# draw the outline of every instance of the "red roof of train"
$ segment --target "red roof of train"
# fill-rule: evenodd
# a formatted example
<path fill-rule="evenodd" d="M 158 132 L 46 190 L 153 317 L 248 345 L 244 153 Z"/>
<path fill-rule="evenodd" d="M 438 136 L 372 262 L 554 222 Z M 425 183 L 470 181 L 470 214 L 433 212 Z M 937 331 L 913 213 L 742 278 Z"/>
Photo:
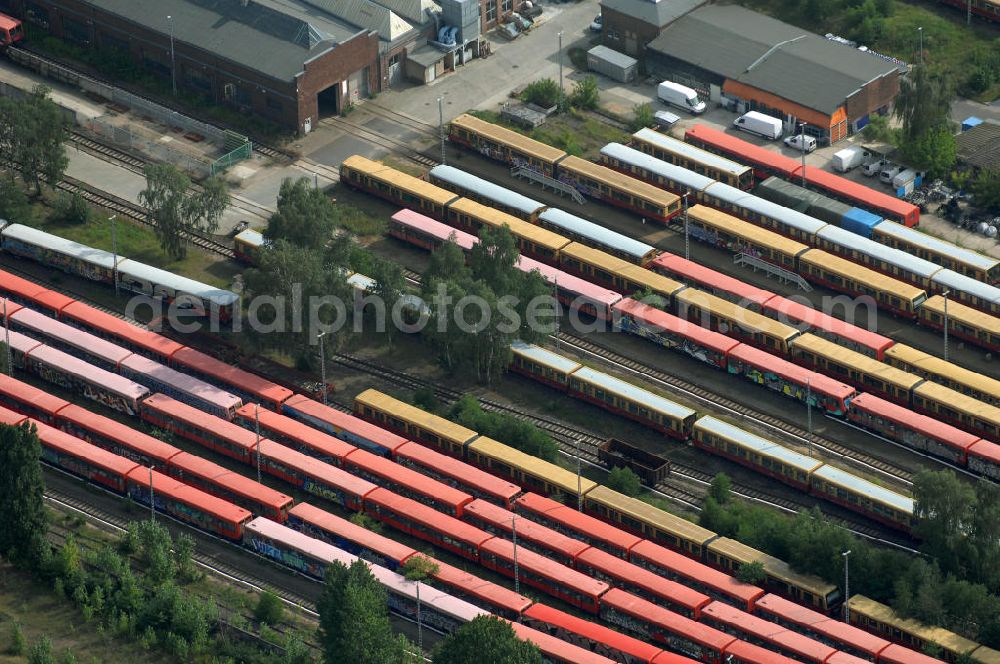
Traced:
<path fill-rule="evenodd" d="M 0 372 L 0 394 L 5 394 L 16 400 L 27 403 L 38 409 L 50 414 L 55 414 L 68 406 L 69 402 L 53 395 L 27 383 L 20 381 Z"/>
<path fill-rule="evenodd" d="M 0 270 L 0 291 L 32 302 L 58 314 L 64 307 L 75 302 L 74 299 L 56 291 L 48 289 L 41 285 L 8 272 Z M 8 304 L 8 315 L 12 312 Z"/>
<path fill-rule="evenodd" d="M 687 129 L 685 133 L 685 141 L 691 142 L 689 137 L 720 148 L 735 156 L 735 160 L 745 165 L 761 164 L 789 176 L 793 175 L 800 167 L 800 162 L 763 147 L 748 142 L 742 139 L 706 125 L 699 124 Z M 809 170 L 819 170 L 814 168 Z"/>
<path fill-rule="evenodd" d="M 769 593 L 757 601 L 756 606 L 794 624 L 804 626 L 837 642 L 847 644 L 875 656 L 889 645 L 889 641 L 841 621 L 833 619 L 825 615 L 776 595 Z"/>
<path fill-rule="evenodd" d="M 517 561 L 520 569 L 554 580 L 558 583 L 590 597 L 599 596 L 610 588 L 609 584 L 586 575 L 537 553 L 518 546 L 517 553 Z M 499 537 L 495 537 L 481 544 L 481 551 L 491 553 L 504 560 L 512 561 L 514 557 L 514 547 L 511 541 Z"/>
<path fill-rule="evenodd" d="M 681 606 L 695 614 L 712 600 L 705 594 L 631 563 L 625 561 L 603 550 L 592 547 L 578 555 L 578 566 L 586 564 L 612 578 L 621 580 L 625 583 L 641 588 L 646 592 Z"/>
<path fill-rule="evenodd" d="M 135 468 L 139 467 L 137 463 L 93 445 L 53 427 L 37 421 L 32 420 L 38 431 L 38 436 L 43 445 L 57 449 L 65 453 L 84 459 L 89 463 L 104 469 L 117 476 L 125 476 Z"/>
<path fill-rule="evenodd" d="M 582 552 L 593 547 L 586 543 L 568 536 L 537 523 L 528 518 L 521 517 L 516 524 L 517 536 L 519 540 L 538 542 L 548 548 L 560 551 L 564 555 L 573 560 Z M 504 508 L 484 500 L 478 499 L 466 505 L 464 509 L 466 513 L 474 515 L 506 533 L 512 533 L 512 520 L 515 514 Z M 615 558 L 620 562 L 621 558 Z"/>
<path fill-rule="evenodd" d="M 277 510 L 288 507 L 293 501 L 291 497 L 245 476 L 227 469 L 207 459 L 186 452 L 182 452 L 170 460 L 170 465 L 184 473 L 191 474 L 224 487 L 235 494 L 248 498 Z"/>
<path fill-rule="evenodd" d="M 447 506 L 456 513 L 460 513 L 463 505 L 471 501 L 473 497 L 464 492 L 395 462 L 385 457 L 373 454 L 365 450 L 357 449 L 346 457 L 345 466 L 353 465 L 379 477 L 423 495 L 436 502 Z"/>
<path fill-rule="evenodd" d="M 518 269 L 526 273 L 537 270 L 548 283 L 557 284 L 559 289 L 571 292 L 585 297 L 595 302 L 610 306 L 623 297 L 620 293 L 600 286 L 564 271 L 525 256 L 521 256 L 517 265 Z"/>
<path fill-rule="evenodd" d="M 380 487 L 376 487 L 369 493 L 365 497 L 366 502 L 382 505 L 391 510 L 416 522 L 427 529 L 444 534 L 451 539 L 460 540 L 478 549 L 487 540 L 493 539 L 492 535 L 482 530 L 423 504 Z"/>
<path fill-rule="evenodd" d="M 145 408 L 160 412 L 224 439 L 234 445 L 251 451 L 257 443 L 256 434 L 233 423 L 176 400 L 163 394 L 157 393 L 146 398 L 143 403 Z"/>
<path fill-rule="evenodd" d="M 825 662 L 836 649 L 801 634 L 792 631 L 778 624 L 753 615 L 724 603 L 715 601 L 703 609 L 703 616 L 713 618 L 736 630 L 767 641 L 812 661 Z"/>
<path fill-rule="evenodd" d="M 735 641 L 726 648 L 726 654 L 730 654 L 739 659 L 746 664 L 797 664 L 797 661 L 780 654 L 773 652 L 762 647 L 742 640 Z"/>
<path fill-rule="evenodd" d="M 748 604 L 765 594 L 759 587 L 739 581 L 730 575 L 703 564 L 686 556 L 668 549 L 649 540 L 643 540 L 631 549 L 630 556 L 639 555 L 660 566 L 674 571 L 681 576 L 691 578 L 728 596 L 735 597 Z"/>
<path fill-rule="evenodd" d="M 191 368 L 221 382 L 235 386 L 266 401 L 278 404 L 294 394 L 291 390 L 276 384 L 257 375 L 226 363 L 188 347 L 181 347 L 171 357 L 171 361 L 180 366 Z"/>
<path fill-rule="evenodd" d="M 570 633 L 579 635 L 593 642 L 604 644 L 609 647 L 645 662 L 651 662 L 656 655 L 662 652 L 662 648 L 657 647 L 611 629 L 605 626 L 568 614 L 541 603 L 536 603 L 524 612 L 525 617 L 541 621 Z"/>
<path fill-rule="evenodd" d="M 146 330 L 137 325 L 79 302 L 75 301 L 63 308 L 60 314 L 60 318 L 70 318 L 103 331 L 149 353 L 156 355 L 162 359 L 166 359 L 184 346 L 152 331 Z"/>
<path fill-rule="evenodd" d="M 318 529 L 323 530 L 370 550 L 378 553 L 388 559 L 401 563 L 415 553 L 415 549 L 372 531 L 308 503 L 301 502 L 289 509 L 289 517 L 296 517 Z"/>
<path fill-rule="evenodd" d="M 98 435 L 111 439 L 124 447 L 132 448 L 163 463 L 180 453 L 180 449 L 122 423 L 93 412 L 74 404 L 70 404 L 59 413 L 60 417 L 66 419 L 82 428 L 93 432 Z"/>
<path fill-rule="evenodd" d="M 343 412 L 301 395 L 294 395 L 284 402 L 284 405 L 301 412 L 307 417 L 330 425 L 335 428 L 347 431 L 361 438 L 375 442 L 388 449 L 392 452 L 400 446 L 409 441 L 404 438 L 354 416 Z"/>
<path fill-rule="evenodd" d="M 27 420 L 27 416 L 0 406 L 0 424 L 9 425 L 17 425 L 21 424 Z"/>
<path fill-rule="evenodd" d="M 510 612 L 519 614 L 532 605 L 532 600 L 511 590 L 481 578 L 435 559 L 431 559 L 438 567 L 438 572 L 434 574 L 434 578 L 444 584 L 452 586 L 469 596 L 479 598 L 497 607 L 501 607 Z"/>
<path fill-rule="evenodd" d="M 765 310 L 774 311 L 784 316 L 791 321 L 801 321 L 813 328 L 826 331 L 848 339 L 870 349 L 874 350 L 880 360 L 886 349 L 893 345 L 894 340 L 879 334 L 830 316 L 811 307 L 787 298 L 775 295 L 763 305 Z M 783 323 L 788 321 L 780 319 Z"/>
<path fill-rule="evenodd" d="M 260 448 L 260 454 L 263 459 L 271 459 L 296 472 L 314 478 L 323 482 L 343 489 L 354 495 L 364 497 L 379 487 L 374 484 L 332 465 L 275 442 L 267 440 Z"/>
<path fill-rule="evenodd" d="M 879 662 L 882 664 L 941 664 L 941 660 L 907 648 L 898 644 L 891 644 L 879 654 Z"/>
<path fill-rule="evenodd" d="M 456 242 L 464 251 L 470 248 L 479 241 L 476 236 L 455 228 L 410 209 L 402 209 L 392 215 L 392 219 L 402 224 L 423 232 L 442 241 L 447 241 L 451 235 L 455 235 Z"/>
<path fill-rule="evenodd" d="M 994 464 L 1000 466 L 1000 446 L 984 439 L 974 443 L 968 450 L 969 455 L 977 456 Z"/>
<path fill-rule="evenodd" d="M 700 623 L 657 605 L 645 599 L 613 587 L 601 598 L 602 603 L 618 611 L 654 625 L 657 629 L 680 635 L 704 646 L 720 651 L 724 650 L 735 638 L 710 626 Z"/>
<path fill-rule="evenodd" d="M 452 457 L 415 442 L 408 442 L 396 449 L 394 456 L 399 459 L 410 459 L 433 470 L 443 476 L 450 477 L 476 487 L 482 492 L 508 502 L 514 499 L 522 491 L 519 486 Z"/>
<path fill-rule="evenodd" d="M 708 329 L 630 298 L 624 298 L 612 307 L 617 311 L 628 314 L 647 324 L 653 325 L 667 331 L 681 335 L 724 355 L 741 343 L 720 333 Z"/>
<path fill-rule="evenodd" d="M 865 207 L 890 211 L 902 218 L 909 219 L 916 213 L 916 218 L 919 218 L 919 209 L 913 204 L 872 188 L 816 167 L 806 167 L 805 178 L 807 183 L 834 193 L 834 197 L 839 194 L 855 201 L 859 207 Z M 793 175 L 797 178 L 801 178 L 801 164 Z"/>
<path fill-rule="evenodd" d="M 236 410 L 237 414 L 253 420 L 256 416 L 260 424 L 260 428 L 278 432 L 297 442 L 313 449 L 325 456 L 340 460 L 358 448 L 304 423 L 276 412 L 261 408 L 257 408 L 255 404 L 245 404 Z"/>
<path fill-rule="evenodd" d="M 699 284 L 703 284 L 719 290 L 734 294 L 748 302 L 754 303 L 759 305 L 774 297 L 774 293 L 758 288 L 738 279 L 731 277 L 711 268 L 686 259 L 674 254 L 664 252 L 651 262 L 650 267 L 655 270 L 659 267 L 670 276 L 678 275 Z"/>
<path fill-rule="evenodd" d="M 798 384 L 805 385 L 808 378 L 811 391 L 831 396 L 842 400 L 850 397 L 857 391 L 853 387 L 819 373 L 812 371 L 764 351 L 743 344 L 730 352 L 730 357 L 753 365 Z"/>
<path fill-rule="evenodd" d="M 528 510 L 544 514 L 547 518 L 561 522 L 574 530 L 581 531 L 594 539 L 609 543 L 615 547 L 629 550 L 643 539 L 597 519 L 541 495 L 528 492 L 517 499 L 516 504 Z"/>
<path fill-rule="evenodd" d="M 545 660 L 577 664 L 614 664 L 613 660 L 562 640 L 558 638 L 519 623 L 508 621 L 518 638 L 535 644 L 542 653 Z"/>
<path fill-rule="evenodd" d="M 133 470 L 128 473 L 128 478 L 136 484 L 148 487 L 150 482 L 150 472 L 152 472 L 154 494 L 163 495 L 175 500 L 195 507 L 228 522 L 241 522 L 252 517 L 249 511 L 225 500 L 215 497 L 155 470 L 140 466 L 136 466 Z"/>
<path fill-rule="evenodd" d="M 968 451 L 981 437 L 960 430 L 953 426 L 931 417 L 917 413 L 911 409 L 901 406 L 869 393 L 862 393 L 855 396 L 851 403 L 853 409 L 874 414 L 918 431 L 937 440 L 946 446 Z"/>

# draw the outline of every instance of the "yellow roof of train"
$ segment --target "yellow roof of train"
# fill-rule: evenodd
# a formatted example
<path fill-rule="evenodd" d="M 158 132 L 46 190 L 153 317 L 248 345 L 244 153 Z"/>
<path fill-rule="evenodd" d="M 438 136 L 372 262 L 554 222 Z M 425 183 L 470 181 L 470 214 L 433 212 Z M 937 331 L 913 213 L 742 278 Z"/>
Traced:
<path fill-rule="evenodd" d="M 374 409 L 388 414 L 403 421 L 413 424 L 427 431 L 432 432 L 445 439 L 462 444 L 478 435 L 476 432 L 439 416 L 427 412 L 374 389 L 367 389 L 355 397 L 355 402 L 370 406 Z"/>
<path fill-rule="evenodd" d="M 743 564 L 753 562 L 760 562 L 768 574 L 783 581 L 788 582 L 805 589 L 821 597 L 825 597 L 837 589 L 836 585 L 828 583 L 817 577 L 810 575 L 801 574 L 792 570 L 788 564 L 781 560 L 730 538 L 722 537 L 708 544 L 709 550 L 718 552 Z"/>
<path fill-rule="evenodd" d="M 600 164 L 591 162 L 576 156 L 569 155 L 558 164 L 560 168 L 574 171 L 614 188 L 627 191 L 648 201 L 666 207 L 676 204 L 679 200 L 678 196 L 665 190 Z"/>
<path fill-rule="evenodd" d="M 626 278 L 630 281 L 641 285 L 655 292 L 665 294 L 672 297 L 678 292 L 686 288 L 685 284 L 638 265 L 631 264 L 618 270 L 618 274 Z"/>
<path fill-rule="evenodd" d="M 805 349 L 835 362 L 841 366 L 860 371 L 907 390 L 924 380 L 916 375 L 902 370 L 880 361 L 847 348 L 811 333 L 804 333 L 792 342 L 793 347 Z"/>
<path fill-rule="evenodd" d="M 885 355 L 898 360 L 930 374 L 942 376 L 956 383 L 986 394 L 993 394 L 1000 399 L 1000 381 L 993 378 L 957 365 L 904 344 L 897 343 L 886 350 Z"/>
<path fill-rule="evenodd" d="M 452 203 L 449 207 L 477 219 L 490 226 L 496 228 L 508 226 L 512 234 L 517 237 L 524 238 L 540 246 L 556 251 L 569 244 L 570 240 L 556 233 L 525 221 L 506 213 L 467 198 L 462 198 Z"/>
<path fill-rule="evenodd" d="M 457 198 L 457 194 L 400 171 L 382 163 L 359 155 L 353 155 L 342 162 L 342 166 L 357 170 L 371 177 L 394 185 L 440 205 L 444 205 Z"/>
<path fill-rule="evenodd" d="M 704 311 L 706 310 L 738 323 L 745 328 L 751 328 L 787 341 L 800 333 L 797 329 L 718 297 L 710 293 L 693 288 L 687 288 L 676 295 L 679 302 L 696 305 Z"/>
<path fill-rule="evenodd" d="M 806 245 L 716 209 L 699 204 L 688 208 L 688 213 L 691 217 L 713 227 L 718 228 L 728 233 L 741 236 L 756 244 L 771 247 L 793 257 L 810 248 Z"/>
<path fill-rule="evenodd" d="M 966 322 L 978 328 L 1000 333 L 1000 318 L 968 306 L 953 299 L 948 299 L 948 317 L 957 321 Z M 944 297 L 940 295 L 932 295 L 920 306 L 943 316 L 944 310 Z"/>
<path fill-rule="evenodd" d="M 576 495 L 578 483 L 576 474 L 557 465 L 521 451 L 503 443 L 487 437 L 480 437 L 469 445 L 468 449 L 497 460 L 519 470 L 540 478 L 558 487 L 567 494 Z M 580 485 L 583 494 L 587 494 L 598 484 L 587 478 L 581 478 Z"/>
<path fill-rule="evenodd" d="M 513 130 L 480 119 L 470 114 L 463 114 L 453 119 L 452 123 L 480 135 L 491 139 L 501 144 L 509 145 L 519 151 L 549 163 L 554 163 L 566 155 L 565 151 L 535 140 Z"/>
<path fill-rule="evenodd" d="M 800 261 L 815 264 L 829 271 L 854 280 L 861 284 L 867 285 L 878 290 L 896 295 L 909 302 L 913 301 L 925 292 L 924 290 L 888 276 L 825 251 L 817 249 L 812 249 L 800 255 Z"/>
<path fill-rule="evenodd" d="M 713 532 L 685 519 L 655 507 L 641 500 L 627 496 L 604 486 L 599 485 L 587 494 L 587 499 L 597 501 L 633 518 L 644 522 L 663 531 L 675 534 L 683 539 L 703 545 L 717 535 Z"/>
<path fill-rule="evenodd" d="M 913 619 L 900 617 L 889 607 L 865 596 L 859 595 L 854 595 L 847 601 L 851 611 L 871 617 L 880 623 L 887 624 L 907 633 L 916 635 L 926 641 L 932 641 L 952 652 L 961 653 L 969 652 L 978 647 L 979 644 L 943 628 L 935 626 L 929 626 Z"/>
<path fill-rule="evenodd" d="M 996 426 L 1000 426 L 1000 408 L 966 395 L 935 382 L 928 380 L 914 389 L 914 393 L 943 404 L 950 408 L 990 423 Z"/>
<path fill-rule="evenodd" d="M 599 249 L 593 248 L 578 242 L 572 242 L 562 249 L 563 254 L 574 258 L 584 263 L 597 266 L 606 271 L 613 274 L 620 273 L 634 265 L 623 259 L 619 258 Z"/>

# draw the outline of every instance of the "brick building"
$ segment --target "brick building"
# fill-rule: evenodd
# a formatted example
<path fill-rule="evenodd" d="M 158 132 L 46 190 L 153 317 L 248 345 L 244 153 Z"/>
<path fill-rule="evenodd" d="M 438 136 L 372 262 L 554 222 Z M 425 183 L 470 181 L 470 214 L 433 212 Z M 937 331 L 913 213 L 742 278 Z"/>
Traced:
<path fill-rule="evenodd" d="M 708 5 L 695 10 L 666 27 L 646 48 L 646 69 L 653 75 L 685 84 L 698 90 L 713 101 L 730 106 L 739 112 L 757 110 L 782 119 L 787 130 L 794 130 L 800 121 L 807 123 L 806 132 L 825 142 L 835 143 L 863 127 L 874 113 L 886 113 L 899 91 L 900 68 L 896 64 L 872 53 L 864 52 L 735 5 Z"/>
<path fill-rule="evenodd" d="M 600 4 L 603 19 L 602 42 L 606 46 L 634 57 L 641 57 L 647 44 L 659 35 L 665 27 L 694 9 L 705 4 L 707 0 L 601 0 Z"/>

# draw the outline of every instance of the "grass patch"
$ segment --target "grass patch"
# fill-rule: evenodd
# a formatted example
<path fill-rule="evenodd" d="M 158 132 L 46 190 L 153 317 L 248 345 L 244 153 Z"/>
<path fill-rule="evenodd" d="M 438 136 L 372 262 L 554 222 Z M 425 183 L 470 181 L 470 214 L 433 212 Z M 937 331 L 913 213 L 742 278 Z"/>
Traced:
<path fill-rule="evenodd" d="M 597 159 L 600 153 L 600 149 L 610 142 L 628 142 L 629 135 L 602 121 L 592 113 L 570 109 L 569 111 L 549 116 L 544 124 L 532 130 L 502 120 L 498 112 L 488 111 L 472 111 L 471 114 L 483 120 L 509 128 L 541 142 L 561 149 L 570 154 L 589 159 Z"/>
<path fill-rule="evenodd" d="M 385 164 L 400 171 L 415 177 L 421 177 L 426 174 L 426 169 L 419 167 L 411 162 L 390 156 L 386 156 L 380 160 Z"/>
<path fill-rule="evenodd" d="M 371 214 L 353 205 L 346 203 L 337 203 L 335 207 L 337 214 L 336 226 L 345 229 L 358 236 L 378 236 L 386 232 L 387 228 L 386 218 Z"/>

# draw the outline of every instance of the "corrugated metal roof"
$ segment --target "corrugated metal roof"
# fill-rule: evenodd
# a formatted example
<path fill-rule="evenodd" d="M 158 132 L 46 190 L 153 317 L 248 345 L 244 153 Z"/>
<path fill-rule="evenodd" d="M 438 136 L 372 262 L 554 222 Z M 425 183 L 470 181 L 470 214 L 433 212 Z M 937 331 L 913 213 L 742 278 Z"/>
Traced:
<path fill-rule="evenodd" d="M 431 19 L 426 12 L 429 10 L 436 12 L 441 10 L 440 5 L 432 0 L 375 0 L 381 5 L 386 7 L 405 19 L 416 25 L 420 25 Z"/>
<path fill-rule="evenodd" d="M 832 114 L 846 99 L 872 80 L 896 71 L 896 66 L 892 63 L 758 13 L 734 5 L 707 5 L 677 20 L 648 45 L 649 49 L 736 81 L 741 82 L 826 114 Z"/>
<path fill-rule="evenodd" d="M 585 237 L 596 243 L 613 248 L 637 259 L 643 259 L 654 247 L 559 209 L 549 208 L 539 215 L 539 218 L 558 227 Z"/>
<path fill-rule="evenodd" d="M 695 426 L 724 437 L 760 454 L 777 459 L 788 465 L 795 467 L 807 473 L 822 465 L 821 461 L 794 451 L 772 441 L 767 440 L 749 432 L 710 416 L 703 416 L 697 421 Z"/>
<path fill-rule="evenodd" d="M 532 213 L 545 206 L 545 204 L 454 167 L 446 165 L 438 165 L 431 169 L 429 173 L 432 178 L 436 178 L 467 190 L 473 191 L 478 195 L 527 214 Z"/>
<path fill-rule="evenodd" d="M 908 271 L 922 278 L 927 279 L 944 268 L 931 262 L 908 253 L 874 241 L 833 225 L 828 225 L 817 233 L 817 237 L 837 244 L 843 247 L 866 255 Z"/>
<path fill-rule="evenodd" d="M 587 55 L 603 60 L 623 69 L 636 67 L 638 63 L 636 59 L 603 45 L 598 45 L 587 51 Z"/>
<path fill-rule="evenodd" d="M 657 1 L 645 0 L 602 0 L 601 6 L 637 19 L 654 26 L 663 27 L 694 9 L 704 4 L 708 0 L 661 0 Z"/>
<path fill-rule="evenodd" d="M 988 118 L 983 122 L 963 132 L 956 137 L 958 159 L 972 166 L 979 168 L 993 168 L 1000 165 L 1000 122 Z"/>
<path fill-rule="evenodd" d="M 365 29 L 377 31 L 382 40 L 393 41 L 411 30 L 415 27 L 388 8 L 371 0 L 303 0 L 304 2 L 337 18 Z"/>
<path fill-rule="evenodd" d="M 572 375 L 587 382 L 604 388 L 636 403 L 644 405 L 653 410 L 678 418 L 687 418 L 697 413 L 693 410 L 632 384 L 591 368 L 583 366 Z"/>
<path fill-rule="evenodd" d="M 947 289 L 962 291 L 973 295 L 985 302 L 990 302 L 1000 304 L 1000 288 L 982 282 L 949 269 L 942 269 L 933 276 L 932 282 Z"/>
<path fill-rule="evenodd" d="M 545 365 L 550 366 L 564 373 L 568 373 L 580 367 L 579 363 L 535 345 L 518 340 L 516 340 L 511 345 L 512 350 L 518 354 Z"/>

